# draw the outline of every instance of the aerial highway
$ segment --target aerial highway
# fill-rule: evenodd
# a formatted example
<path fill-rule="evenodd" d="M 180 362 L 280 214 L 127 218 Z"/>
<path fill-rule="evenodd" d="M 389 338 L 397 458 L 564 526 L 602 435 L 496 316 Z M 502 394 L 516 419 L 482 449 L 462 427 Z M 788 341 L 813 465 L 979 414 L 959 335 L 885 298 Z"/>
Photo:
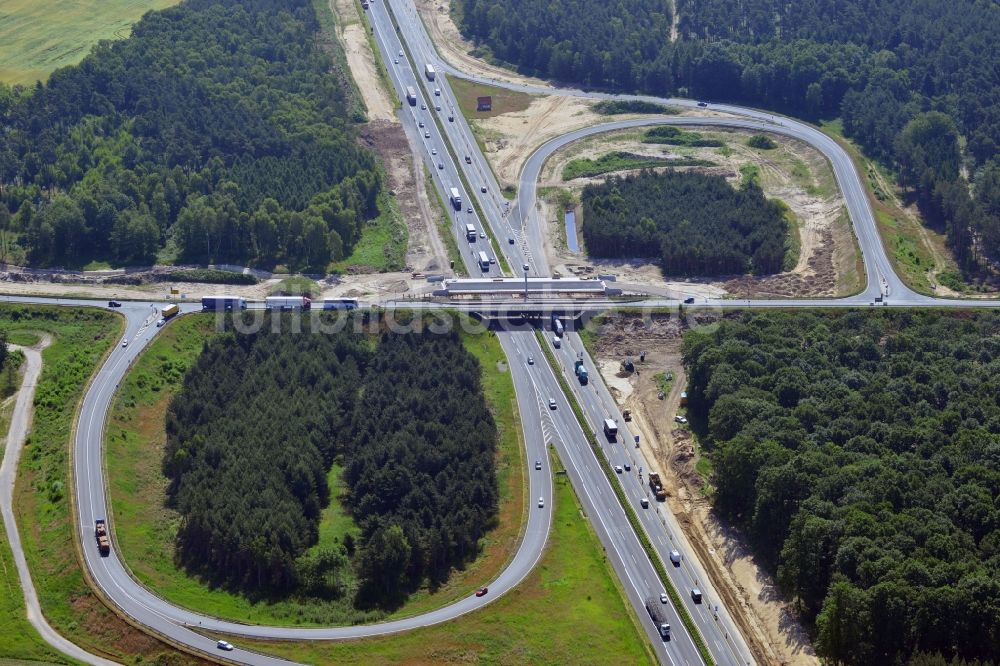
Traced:
<path fill-rule="evenodd" d="M 431 612 L 401 620 L 350 627 L 299 628 L 255 626 L 221 620 L 173 605 L 133 578 L 115 547 L 103 558 L 93 544 L 94 519 L 108 517 L 114 534 L 114 516 L 109 516 L 102 456 L 105 419 L 117 389 L 132 363 L 156 334 L 156 303 L 125 302 L 120 310 L 127 320 L 125 339 L 111 353 L 84 396 L 74 446 L 73 464 L 76 516 L 86 567 L 96 587 L 109 603 L 156 635 L 203 654 L 247 664 L 283 664 L 287 662 L 238 647 L 233 652 L 217 653 L 215 635 L 275 639 L 330 640 L 383 635 L 443 622 L 477 610 L 518 585 L 537 564 L 549 532 L 552 506 L 552 472 L 546 445 L 552 443 L 661 663 L 696 664 L 702 659 L 671 604 L 664 605 L 673 630 L 672 640 L 664 643 L 644 612 L 646 598 L 660 594 L 660 581 L 569 405 L 533 333 L 524 331 L 499 332 L 515 385 L 529 465 L 529 512 L 523 539 L 510 565 L 489 585 L 490 593 L 481 599 L 471 596 Z M 552 152 L 573 141 L 602 131 L 653 124 L 709 125 L 775 132 L 807 142 L 822 152 L 830 162 L 845 199 L 863 255 L 868 284 L 860 294 L 843 299 L 705 300 L 695 307 L 869 307 L 880 297 L 889 306 L 999 307 L 998 301 L 927 298 L 908 289 L 893 271 L 879 236 L 863 185 L 846 151 L 813 126 L 767 112 L 724 105 L 711 105 L 725 116 L 665 117 L 606 123 L 572 132 L 546 143 L 528 159 L 521 173 L 517 202 L 505 199 L 443 73 L 524 92 L 604 98 L 641 99 L 690 108 L 696 101 L 604 94 L 510 83 L 464 75 L 440 58 L 409 0 L 373 2 L 365 15 L 402 104 L 399 115 L 411 143 L 434 177 L 434 184 L 447 206 L 452 187 L 460 190 L 463 205 L 451 208 L 452 227 L 469 274 L 495 277 L 501 274 L 498 247 L 516 277 L 527 267 L 535 276 L 549 273 L 541 245 L 541 226 L 535 216 L 535 184 L 542 164 Z M 637 509 L 643 528 L 664 563 L 674 548 L 682 554 L 681 566 L 666 568 L 717 664 L 748 664 L 754 659 L 729 612 L 712 586 L 671 514 L 653 501 L 648 510 Z M 586 388 L 572 381 L 572 364 L 580 357 L 594 369 L 578 335 L 568 331 L 561 348 L 553 350 L 593 433 L 607 417 L 622 425 L 616 441 L 603 445 L 611 463 L 628 461 L 633 469 L 615 479 L 636 507 L 649 493 L 636 471 L 647 466 L 598 372 Z M 642 303 L 649 307 L 677 308 L 680 299 L 655 297 Z M 702 604 L 695 603 L 687 592 L 697 585 L 705 595 Z M 107 301 L 62 301 L 58 303 L 104 307 Z M 582 309 L 611 307 L 611 301 L 581 303 Z M 458 309 L 483 309 L 482 302 L 452 304 Z M 399 307 L 433 308 L 440 304 L 406 302 Z M 424 74 L 424 65 L 432 64 L 438 73 L 433 81 Z M 55 299 L 6 298 L 11 301 L 49 303 Z M 466 224 L 477 227 L 476 239 L 467 238 Z M 416 93 L 415 105 L 407 104 L 407 87 Z M 548 500 L 541 509 L 534 504 L 536 496 Z M 534 460 L 542 461 L 543 470 L 534 471 Z M 493 261 L 481 262 L 480 251 Z M 538 303 L 541 310 L 556 304 Z M 184 313 L 198 308 L 185 304 Z"/>
<path fill-rule="evenodd" d="M 520 265 L 537 272 L 547 272 L 538 224 L 514 227 L 507 200 L 498 200 L 499 186 L 479 150 L 471 129 L 458 109 L 458 102 L 445 76 L 435 75 L 433 80 L 423 75 L 425 66 L 444 67 L 411 3 L 387 0 L 383 3 L 372 3 L 366 13 L 385 62 L 393 61 L 390 71 L 398 92 L 405 91 L 407 86 L 422 88 L 441 108 L 435 115 L 456 155 L 476 155 L 469 165 L 461 158 L 456 159 L 456 170 L 465 168 L 471 183 L 477 181 L 485 186 L 471 193 L 480 200 L 480 206 L 497 238 L 514 238 L 514 243 L 500 243 L 515 273 Z M 749 649 L 722 607 L 721 601 L 716 601 L 722 615 L 705 616 L 694 608 L 689 609 L 716 662 L 722 664 L 747 664 L 753 660 Z M 680 649 L 683 663 L 699 663 L 701 658 L 677 617 L 672 623 L 676 637 L 684 636 L 686 642 L 676 639 L 670 643 L 669 652 Z M 608 486 L 599 461 L 589 449 L 580 454 L 594 477 L 600 476 L 599 486 Z M 641 547 L 635 556 L 647 564 L 645 587 L 660 589 L 659 578 Z M 630 596 L 634 609 L 648 631 L 652 631 L 652 624 L 646 615 L 645 598 Z M 612 563 L 623 583 L 634 578 L 630 568 L 639 563 L 620 560 Z M 646 528 L 654 543 L 667 534 L 664 525 L 650 518 Z M 614 494 L 609 492 L 605 511 L 621 510 Z M 594 417 L 600 408 L 591 404 L 591 424 L 600 423 L 608 416 Z M 707 580 L 700 587 L 713 599 L 718 599 Z M 407 125 L 407 105 L 404 100 L 402 109 L 403 125 Z M 659 650 L 664 644 L 653 631 L 654 644 Z M 679 585 L 679 593 L 683 599 L 691 590 Z M 688 551 L 686 544 L 678 540 L 677 547 Z M 399 57 L 400 52 L 413 60 L 409 62 Z M 525 210 L 534 210 L 533 200 Z M 582 491 L 580 485 L 574 484 L 579 495 Z M 595 522 L 594 528 L 600 532 L 602 527 Z M 412 121 L 406 131 L 414 129 Z M 667 552 L 660 555 L 665 562 Z M 519 365 L 512 360 L 511 367 Z M 598 376 L 594 384 L 601 383 Z"/>

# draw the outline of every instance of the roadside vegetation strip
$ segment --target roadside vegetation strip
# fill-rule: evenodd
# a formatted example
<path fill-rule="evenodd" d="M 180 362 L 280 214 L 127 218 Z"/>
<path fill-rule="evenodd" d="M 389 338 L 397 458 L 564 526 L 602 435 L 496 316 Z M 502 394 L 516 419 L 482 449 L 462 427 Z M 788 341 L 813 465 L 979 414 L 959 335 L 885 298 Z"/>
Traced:
<path fill-rule="evenodd" d="M 369 664 L 403 663 L 570 664 L 601 666 L 608 664 L 654 664 L 658 662 L 641 624 L 642 618 L 633 613 L 614 573 L 565 473 L 554 476 L 552 505 L 553 515 L 549 544 L 535 568 L 518 586 L 483 608 L 447 622 L 389 636 L 350 641 L 318 642 L 255 641 L 239 638 L 239 646 L 304 663 Z M 561 462 L 549 446 L 553 470 L 563 469 Z M 495 594 L 491 588 L 486 599 Z"/>
<path fill-rule="evenodd" d="M 632 505 L 628 500 L 607 458 L 585 416 L 581 407 L 552 351 L 546 343 L 545 336 L 536 329 L 535 333 L 545 356 L 571 406 L 580 426 L 584 433 L 593 452 L 600 462 L 600 466 L 627 516 L 631 526 L 658 575 L 663 586 L 690 636 L 707 666 L 711 666 L 715 663 L 699 630 L 684 605 L 681 597 L 670 579 L 664 564 L 653 546 Z"/>
<path fill-rule="evenodd" d="M 36 390 L 32 431 L 22 454 L 14 498 L 14 509 L 20 529 L 25 558 L 32 575 L 42 610 L 49 624 L 67 639 L 90 652 L 120 660 L 157 659 L 185 664 L 197 662 L 187 655 L 177 652 L 126 623 L 109 610 L 89 587 L 78 559 L 72 508 L 69 449 L 79 403 L 93 373 L 124 332 L 124 319 L 95 308 L 2 304 L 0 318 L 8 331 L 47 332 L 54 342 L 43 352 L 43 367 Z"/>
<path fill-rule="evenodd" d="M 938 282 L 963 294 L 982 293 L 964 278 L 959 270 L 952 250 L 946 246 L 946 240 L 943 235 L 914 217 L 900 207 L 895 177 L 882 165 L 865 155 L 855 142 L 845 137 L 840 119 L 820 124 L 820 129 L 838 143 L 849 156 L 865 188 L 869 204 L 877 224 L 879 235 L 891 264 L 896 273 L 908 287 L 923 295 L 938 296 L 932 286 L 935 273 Z M 891 191 L 884 191 L 887 186 Z"/>
<path fill-rule="evenodd" d="M 183 269 L 170 272 L 167 276 L 170 281 L 233 285 L 255 285 L 260 281 L 252 273 L 240 273 L 216 269 Z"/>
<path fill-rule="evenodd" d="M 0 521 L 0 588 L 7 594 L 0 594 L 0 644 L 0 660 L 34 661 L 63 664 L 77 663 L 48 646 L 27 619 L 23 593 L 3 523 Z M 0 459 L 4 451 L 15 401 L 11 396 L 23 385 L 23 375 L 17 371 L 12 352 L 7 358 L 3 370 L 3 377 L 0 381 L 4 389 L 0 395 L 8 399 L 0 408 Z M 7 386 L 8 370 L 13 370 L 11 376 L 12 386 Z"/>
<path fill-rule="evenodd" d="M 449 259 L 454 265 L 451 269 L 457 277 L 468 277 L 469 274 L 451 227 L 452 222 L 440 194 L 434 185 L 432 175 L 425 165 L 421 162 L 423 167 L 425 186 L 429 203 L 436 217 L 436 225 L 447 251 Z M 445 267 L 442 267 L 442 272 L 445 272 Z"/>
<path fill-rule="evenodd" d="M 593 106 L 593 110 L 597 113 L 603 115 L 638 114 L 669 115 L 675 115 L 679 114 L 679 109 L 654 102 L 639 100 L 603 100 Z"/>
<path fill-rule="evenodd" d="M 563 167 L 562 180 L 566 181 L 578 178 L 591 177 L 617 171 L 663 167 L 715 166 L 715 162 L 707 160 L 688 158 L 668 158 L 642 155 L 620 151 L 615 151 L 604 154 L 595 159 L 584 158 L 571 160 Z"/>
<path fill-rule="evenodd" d="M 277 283 L 269 288 L 268 295 L 301 295 L 308 294 L 313 297 L 317 297 L 323 292 L 320 286 L 314 279 L 301 275 L 291 275 L 282 279 Z"/>
<path fill-rule="evenodd" d="M 361 267 L 384 273 L 404 270 L 406 265 L 406 253 L 409 237 L 408 229 L 402 218 L 397 199 L 384 189 L 378 195 L 378 217 L 365 223 L 360 236 L 350 255 L 333 263 L 330 267 L 337 272 L 343 272 L 355 267 Z M 385 180 L 384 168 L 381 177 Z"/>
<path fill-rule="evenodd" d="M 311 0 L 319 26 L 318 41 L 321 47 L 332 59 L 334 66 L 334 73 L 348 100 L 348 111 L 352 121 L 365 123 L 368 119 L 363 97 L 354 78 L 351 74 L 345 51 L 346 44 L 341 43 L 337 34 L 337 19 L 330 4 L 335 0 Z"/>
<path fill-rule="evenodd" d="M 163 448 L 166 441 L 165 410 L 214 328 L 214 315 L 192 314 L 170 321 L 127 374 L 112 408 L 106 438 L 106 464 L 117 539 L 126 564 L 138 580 L 172 603 L 236 621 L 281 626 L 311 626 L 365 622 L 384 619 L 386 613 L 358 613 L 321 600 L 292 598 L 271 603 L 254 602 L 241 595 L 210 587 L 178 568 L 172 556 L 180 515 L 164 505 L 169 481 L 162 472 Z M 407 617 L 441 607 L 471 593 L 474 588 L 498 576 L 516 552 L 523 523 L 525 470 L 519 424 L 510 373 L 497 365 L 505 359 L 494 335 L 461 336 L 466 349 L 480 361 L 483 391 L 500 435 L 496 458 L 499 499 L 498 524 L 481 539 L 481 554 L 434 591 L 423 585 L 391 617 Z M 353 519 L 340 507 L 338 487 L 344 485 L 335 465 L 330 473 L 331 505 L 324 509 L 318 529 L 322 541 L 308 551 L 310 555 L 353 532 L 352 539 L 359 543 Z"/>

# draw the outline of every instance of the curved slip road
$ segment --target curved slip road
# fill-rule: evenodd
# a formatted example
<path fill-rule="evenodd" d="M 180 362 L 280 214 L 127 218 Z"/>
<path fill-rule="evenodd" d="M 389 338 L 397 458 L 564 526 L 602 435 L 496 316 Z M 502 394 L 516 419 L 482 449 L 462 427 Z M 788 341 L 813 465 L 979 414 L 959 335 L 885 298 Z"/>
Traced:
<path fill-rule="evenodd" d="M 115 547 L 107 557 L 100 557 L 93 534 L 95 518 L 107 517 L 114 537 L 114 517 L 106 515 L 107 500 L 102 455 L 104 423 L 116 390 L 134 360 L 159 329 L 153 325 L 157 316 L 148 303 L 127 303 L 121 310 L 128 318 L 127 347 L 117 346 L 96 376 L 83 401 L 74 447 L 73 467 L 77 492 L 77 507 L 84 558 L 94 580 L 106 597 L 124 613 L 167 639 L 216 656 L 223 656 L 243 663 L 262 664 L 288 663 L 281 660 L 239 649 L 223 654 L 216 651 L 215 640 L 200 635 L 193 630 L 264 639 L 327 640 L 379 636 L 444 622 L 485 606 L 520 583 L 534 567 L 544 548 L 551 522 L 551 501 L 543 508 L 530 511 L 518 551 L 508 567 L 494 581 L 482 581 L 491 588 L 487 597 L 477 598 L 472 595 L 439 609 L 413 617 L 375 624 L 339 627 L 311 628 L 250 625 L 218 619 L 175 606 L 133 579 Z M 526 417 L 522 419 L 528 460 L 546 460 L 540 419 Z M 540 412 L 541 408 L 522 387 L 526 374 L 521 366 L 512 366 L 511 371 L 518 388 L 517 397 L 522 416 Z M 551 479 L 546 464 L 543 473 L 531 472 L 529 478 L 529 497 L 551 497 Z M 186 305 L 184 311 L 198 309 Z"/>
<path fill-rule="evenodd" d="M 42 352 L 52 341 L 47 335 L 39 344 L 33 347 L 10 345 L 11 349 L 20 349 L 25 357 L 25 368 L 21 387 L 17 394 L 4 449 L 3 460 L 0 470 L 0 511 L 23 593 L 27 618 L 46 643 L 66 655 L 83 662 L 103 666 L 112 666 L 116 663 L 86 651 L 64 638 L 49 625 L 43 615 L 24 556 L 13 508 L 13 497 L 18 462 L 32 422 L 34 393 L 42 367 Z"/>

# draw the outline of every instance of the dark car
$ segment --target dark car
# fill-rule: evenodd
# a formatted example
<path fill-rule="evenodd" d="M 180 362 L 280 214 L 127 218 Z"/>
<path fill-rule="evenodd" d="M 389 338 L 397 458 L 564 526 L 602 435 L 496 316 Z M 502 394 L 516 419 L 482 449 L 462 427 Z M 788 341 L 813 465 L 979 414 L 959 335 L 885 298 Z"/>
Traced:
<path fill-rule="evenodd" d="M 113 300 L 108 302 L 108 307 L 115 308 L 121 307 L 121 303 Z"/>
<path fill-rule="evenodd" d="M 700 101 L 697 105 L 698 107 L 702 107 L 703 108 L 708 106 L 708 103 L 704 101 Z"/>
<path fill-rule="evenodd" d="M 486 587 L 482 587 L 477 590 L 475 594 L 476 597 L 481 597 L 485 596 L 488 592 L 488 588 Z"/>
<path fill-rule="evenodd" d="M 683 302 L 686 304 L 693 304 L 695 300 L 694 297 L 686 297 Z"/>

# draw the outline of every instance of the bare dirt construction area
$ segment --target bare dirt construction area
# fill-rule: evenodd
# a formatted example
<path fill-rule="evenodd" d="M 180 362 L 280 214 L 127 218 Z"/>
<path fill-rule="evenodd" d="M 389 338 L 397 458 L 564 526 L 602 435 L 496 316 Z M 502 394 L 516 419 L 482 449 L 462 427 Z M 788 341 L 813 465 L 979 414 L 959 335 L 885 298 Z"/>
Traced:
<path fill-rule="evenodd" d="M 253 285 L 224 285 L 173 281 L 164 276 L 153 277 L 153 271 L 143 274 L 114 271 L 61 273 L 49 272 L 38 274 L 28 271 L 10 270 L 0 272 L 0 288 L 6 296 L 37 296 L 53 298 L 109 300 L 176 301 L 198 302 L 202 297 L 224 293 L 252 300 L 263 300 L 288 275 L 277 275 Z M 417 296 L 434 289 L 419 272 L 398 272 L 394 273 L 376 273 L 342 276 L 331 276 L 319 282 L 322 292 L 313 298 L 348 297 L 373 302 Z"/>
<path fill-rule="evenodd" d="M 337 29 L 338 37 L 344 50 L 350 71 L 362 96 L 370 120 L 396 121 L 394 105 L 386 91 L 378 73 L 374 57 L 365 33 L 365 26 L 358 14 L 356 3 L 352 0 L 329 0 L 330 7 L 337 18 Z"/>
<path fill-rule="evenodd" d="M 543 167 L 540 180 L 540 217 L 546 222 L 545 245 L 550 266 L 564 274 L 616 273 L 620 282 L 648 287 L 655 293 L 671 296 L 721 297 L 728 294 L 736 297 L 843 296 L 856 292 L 864 282 L 853 232 L 831 169 L 824 156 L 806 144 L 785 137 L 771 136 L 777 147 L 769 150 L 755 149 L 746 145 L 751 133 L 733 130 L 685 128 L 706 138 L 722 141 L 722 147 L 695 147 L 642 143 L 643 130 L 616 131 L 575 142 L 554 154 Z M 767 197 L 780 200 L 789 208 L 790 237 L 789 250 L 796 262 L 780 274 L 749 279 L 666 281 L 657 266 L 641 258 L 630 260 L 598 260 L 568 251 L 562 204 L 570 198 L 577 202 L 586 184 L 603 182 L 607 175 L 563 181 L 564 168 L 575 160 L 594 159 L 618 150 L 640 156 L 671 160 L 697 160 L 711 165 L 659 167 L 721 175 L 737 187 L 747 178 L 756 178 Z M 577 205 L 577 231 L 582 227 L 582 212 Z M 613 172 L 618 176 L 630 172 L 626 169 Z"/>
<path fill-rule="evenodd" d="M 680 317 L 675 314 L 644 315 L 628 313 L 610 313 L 590 323 L 593 341 L 588 347 L 619 406 L 632 411 L 633 424 L 641 433 L 642 451 L 652 470 L 659 473 L 668 494 L 667 504 L 736 622 L 759 663 L 792 666 L 815 666 L 819 664 L 805 630 L 798 622 L 792 606 L 783 600 L 770 575 L 757 566 L 741 536 L 725 524 L 713 513 L 709 498 L 712 489 L 699 470 L 707 470 L 688 426 L 673 421 L 681 408 L 681 393 L 687 385 L 681 358 L 681 337 L 690 325 L 710 324 L 719 315 L 709 312 Z M 622 371 L 621 362 L 629 356 L 635 363 L 635 372 Z M 639 360 L 644 351 L 645 361 Z"/>
<path fill-rule="evenodd" d="M 502 81 L 548 87 L 550 84 L 546 81 L 520 75 L 510 70 L 490 64 L 472 54 L 477 47 L 463 37 L 450 16 L 450 0 L 414 0 L 417 11 L 440 55 L 455 68 L 466 73 Z"/>
<path fill-rule="evenodd" d="M 424 272 L 440 272 L 448 267 L 448 256 L 436 229 L 432 229 L 430 221 L 434 219 L 429 203 L 425 180 L 422 176 L 420 161 L 416 159 L 400 123 L 374 120 L 361 130 L 362 142 L 377 151 L 380 155 L 388 177 L 388 188 L 395 193 L 403 219 L 409 232 L 406 261 L 409 270 Z"/>

